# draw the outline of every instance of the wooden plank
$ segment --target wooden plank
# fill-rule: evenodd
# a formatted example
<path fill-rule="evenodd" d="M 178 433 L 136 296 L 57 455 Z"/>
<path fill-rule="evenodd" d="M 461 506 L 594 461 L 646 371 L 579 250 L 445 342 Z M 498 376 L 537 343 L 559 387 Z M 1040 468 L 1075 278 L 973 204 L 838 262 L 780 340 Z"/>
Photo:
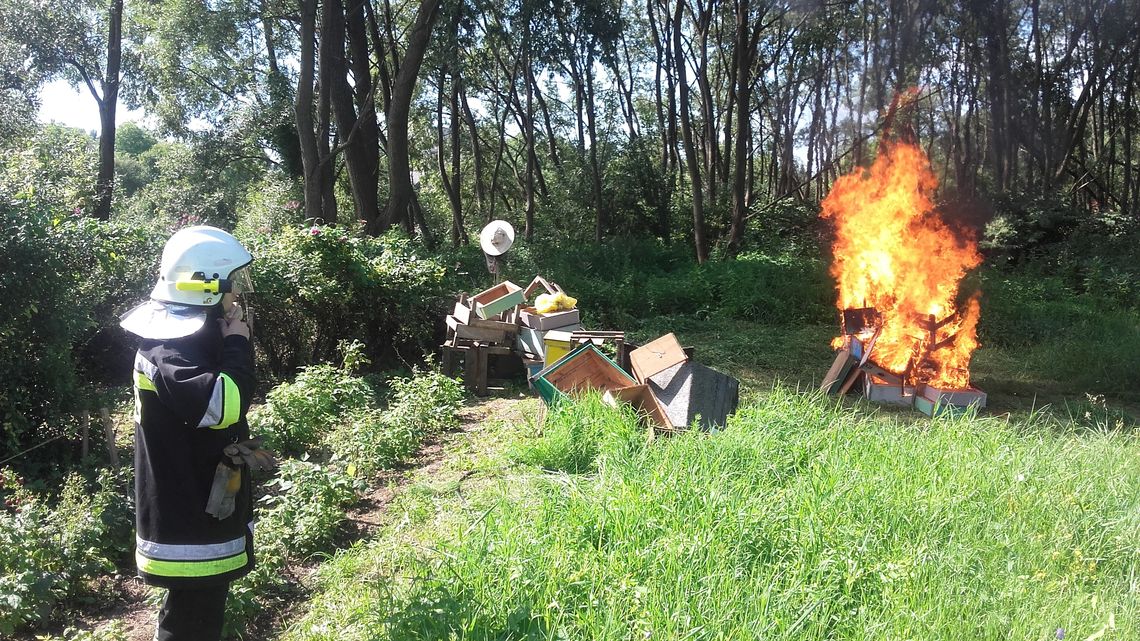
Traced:
<path fill-rule="evenodd" d="M 637 409 L 641 418 L 651 425 L 672 431 L 674 428 L 663 408 L 653 394 L 648 385 L 642 384 L 606 391 L 603 399 L 615 407 L 618 401 L 628 403 Z"/>
<path fill-rule="evenodd" d="M 519 331 L 519 326 L 515 323 L 503 321 L 480 319 L 474 316 L 468 324 L 470 327 L 495 330 L 501 331 L 512 336 Z"/>
<path fill-rule="evenodd" d="M 453 377 L 457 366 L 456 362 L 459 350 L 449 345 L 443 345 L 441 348 L 441 369 L 443 374 L 449 377 Z"/>
<path fill-rule="evenodd" d="M 547 293 L 554 294 L 562 290 L 555 285 L 550 283 L 540 276 L 536 275 L 532 281 L 524 291 L 524 297 L 528 300 L 530 299 L 534 291 L 541 287 L 545 289 Z"/>
<path fill-rule="evenodd" d="M 845 349 L 841 349 L 836 351 L 836 356 L 832 364 L 821 383 L 820 390 L 827 394 L 837 394 L 847 378 L 849 373 L 856 363 L 849 350 Z"/>
<path fill-rule="evenodd" d="M 581 330 L 572 332 L 571 340 L 587 340 L 592 339 L 615 340 L 619 339 L 624 340 L 625 335 L 625 331 L 596 331 L 592 330 L 588 331 Z"/>
<path fill-rule="evenodd" d="M 519 322 L 524 326 L 539 330 L 549 330 L 558 329 L 570 326 L 577 326 L 580 322 L 580 311 L 576 309 L 548 314 L 539 314 L 534 307 L 524 307 L 519 310 Z"/>
<path fill-rule="evenodd" d="M 490 343 L 503 343 L 506 339 L 506 333 L 500 330 L 477 327 L 462 324 L 453 316 L 449 315 L 446 320 L 448 327 L 455 332 L 456 338 L 461 339 L 480 341 Z"/>
<path fill-rule="evenodd" d="M 893 385 L 902 386 L 903 380 L 901 376 L 885 369 L 870 360 L 859 367 L 864 371 Z"/>
<path fill-rule="evenodd" d="M 482 348 L 471 348 L 465 355 L 465 361 L 464 365 L 465 369 L 465 385 L 477 395 L 486 395 L 487 391 L 487 356 L 486 351 Z"/>
<path fill-rule="evenodd" d="M 635 377 L 639 382 L 644 383 L 652 376 L 679 363 L 689 360 L 674 334 L 669 333 L 654 340 L 630 353 L 630 363 Z"/>
<path fill-rule="evenodd" d="M 462 324 L 470 324 L 471 320 L 473 316 L 471 308 L 466 303 L 466 296 L 461 294 L 461 300 L 456 302 L 454 306 L 452 315 Z"/>
<path fill-rule="evenodd" d="M 865 375 L 862 369 L 858 368 L 852 368 L 843 382 L 838 391 L 838 396 L 846 395 L 855 385 L 859 381 L 860 377 Z"/>
<path fill-rule="evenodd" d="M 522 288 L 510 281 L 505 281 L 474 296 L 472 300 L 476 314 L 482 319 L 489 319 L 524 302 L 525 298 Z"/>

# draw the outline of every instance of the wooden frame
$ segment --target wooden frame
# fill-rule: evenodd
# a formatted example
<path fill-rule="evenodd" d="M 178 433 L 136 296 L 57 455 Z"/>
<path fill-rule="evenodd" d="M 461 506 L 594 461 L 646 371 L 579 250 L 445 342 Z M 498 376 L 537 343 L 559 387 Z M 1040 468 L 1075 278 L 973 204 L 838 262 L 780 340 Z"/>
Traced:
<path fill-rule="evenodd" d="M 555 363 L 539 372 L 534 379 L 535 387 L 543 399 L 549 404 L 575 392 L 591 389 L 606 391 L 637 385 L 636 381 L 593 345 L 587 344 L 577 348 Z"/>
<path fill-rule="evenodd" d="M 510 281 L 505 281 L 474 296 L 471 300 L 474 304 L 474 309 L 478 317 L 482 319 L 489 319 L 503 312 L 510 310 L 525 301 L 525 296 L 522 288 Z"/>

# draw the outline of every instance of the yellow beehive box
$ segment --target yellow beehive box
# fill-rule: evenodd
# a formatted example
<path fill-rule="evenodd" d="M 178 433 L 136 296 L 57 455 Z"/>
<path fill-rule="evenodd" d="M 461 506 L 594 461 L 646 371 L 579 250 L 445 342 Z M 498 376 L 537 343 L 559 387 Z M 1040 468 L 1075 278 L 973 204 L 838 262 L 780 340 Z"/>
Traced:
<path fill-rule="evenodd" d="M 544 362 L 545 368 L 551 366 L 572 351 L 574 346 L 572 342 L 572 332 L 555 330 L 547 331 L 543 339 L 545 346 L 545 351 Z"/>

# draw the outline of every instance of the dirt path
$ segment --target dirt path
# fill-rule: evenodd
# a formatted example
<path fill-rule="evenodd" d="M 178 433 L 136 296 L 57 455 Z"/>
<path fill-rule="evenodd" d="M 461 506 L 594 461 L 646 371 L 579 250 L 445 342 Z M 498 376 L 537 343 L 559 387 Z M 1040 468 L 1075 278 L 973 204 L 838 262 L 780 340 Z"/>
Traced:
<path fill-rule="evenodd" d="M 381 473 L 373 483 L 373 487 L 348 514 L 339 547 L 347 547 L 356 541 L 368 538 L 384 523 L 389 505 L 414 477 L 439 471 L 461 448 L 456 447 L 474 432 L 481 430 L 485 422 L 495 418 L 508 418 L 517 412 L 518 398 L 489 398 L 474 400 L 460 411 L 460 427 L 424 444 L 414 460 L 399 468 Z M 62 617 L 59 625 L 18 637 L 16 641 L 33 641 L 46 633 L 60 635 L 65 626 L 102 632 L 117 624 L 128 641 L 150 641 L 153 637 L 159 598 L 158 593 L 132 574 L 133 568 L 120 568 L 121 573 L 106 580 L 113 585 L 103 585 L 98 593 L 113 595 L 111 600 Z M 252 622 L 247 639 L 272 639 L 293 620 L 304 612 L 307 600 L 298 599 L 284 612 L 275 612 Z M 291 577 L 296 577 L 302 592 L 306 592 L 310 579 L 319 567 L 319 563 L 291 565 L 287 570 Z"/>

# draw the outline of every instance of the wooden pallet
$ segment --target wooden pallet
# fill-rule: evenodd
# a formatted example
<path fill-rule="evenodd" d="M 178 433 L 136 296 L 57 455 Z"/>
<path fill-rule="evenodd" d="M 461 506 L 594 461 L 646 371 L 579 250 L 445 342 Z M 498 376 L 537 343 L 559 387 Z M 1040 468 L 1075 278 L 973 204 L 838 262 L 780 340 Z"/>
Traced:
<path fill-rule="evenodd" d="M 475 394 L 481 396 L 486 396 L 491 382 L 501 386 L 505 381 L 489 378 L 489 361 L 491 357 L 517 357 L 510 348 L 505 346 L 483 345 L 477 343 L 469 345 L 457 345 L 445 344 L 441 346 L 441 363 L 443 374 L 454 377 L 462 365 L 463 377 L 465 386 Z"/>

